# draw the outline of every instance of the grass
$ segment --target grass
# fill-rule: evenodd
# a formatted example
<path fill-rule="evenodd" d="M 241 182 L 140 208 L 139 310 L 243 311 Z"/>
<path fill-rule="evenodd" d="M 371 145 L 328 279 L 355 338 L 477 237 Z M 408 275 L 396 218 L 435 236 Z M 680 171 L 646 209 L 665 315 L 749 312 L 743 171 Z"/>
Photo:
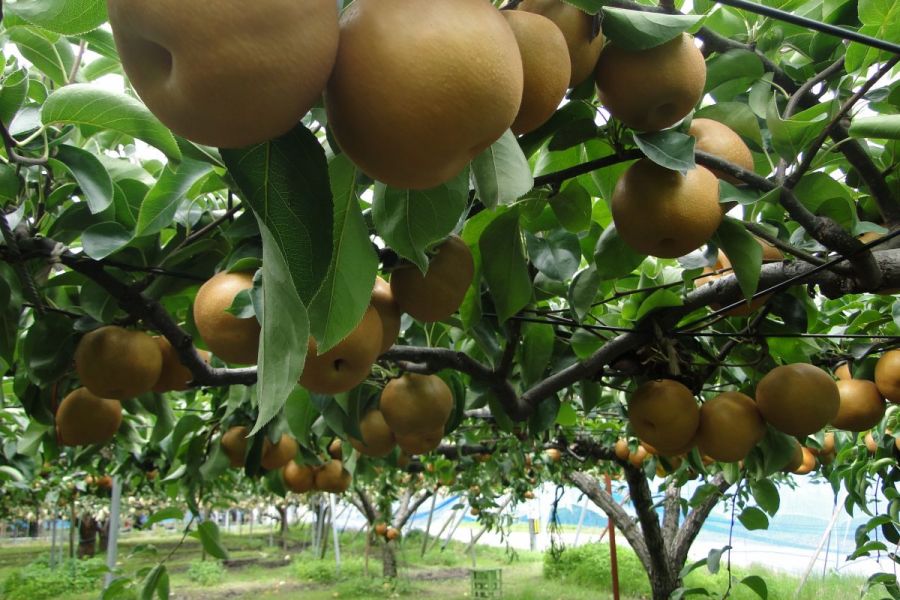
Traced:
<path fill-rule="evenodd" d="M 343 598 L 370 600 L 421 596 L 436 600 L 460 599 L 469 596 L 471 557 L 464 552 L 465 544 L 452 542 L 443 553 L 437 547 L 421 558 L 422 535 L 415 532 L 403 538 L 398 554 L 400 577 L 391 583 L 381 579 L 380 551 L 373 547 L 366 562 L 364 536 L 353 533 L 341 534 L 342 570 L 337 574 L 330 546 L 324 560 L 318 560 L 300 546 L 308 537 L 308 529 L 291 531 L 288 551 L 268 544 L 268 533 L 249 535 L 222 534 L 223 543 L 229 550 L 230 558 L 257 559 L 246 567 L 219 569 L 214 563 L 203 565 L 201 545 L 189 537 L 167 562 L 172 592 L 180 598 L 210 600 L 224 596 L 249 600 L 301 598 L 312 600 Z M 604 600 L 611 597 L 608 550 L 603 543 L 565 550 L 558 562 L 541 553 L 521 551 L 509 555 L 503 548 L 479 546 L 476 555 L 478 568 L 502 568 L 504 597 L 525 600 Z M 138 570 L 151 565 L 174 550 L 180 536 L 170 533 L 152 536 L 144 534 L 125 537 L 120 543 L 120 567 L 123 573 L 132 577 Z M 806 584 L 798 600 L 814 600 L 858 597 L 864 577 L 831 575 L 824 578 L 814 575 Z M 636 600 L 649 597 L 648 580 L 635 555 L 628 548 L 619 547 L 619 571 L 623 600 Z M 47 554 L 48 545 L 28 543 L 0 549 L 0 582 Z M 799 578 L 762 567 L 735 568 L 732 574 L 739 580 L 752 574 L 766 580 L 770 599 L 793 599 Z M 685 587 L 705 587 L 721 598 L 728 584 L 726 571 L 711 575 L 704 566 L 688 575 Z M 730 597 L 736 600 L 756 600 L 757 596 L 746 586 L 735 585 Z M 64 597 L 76 600 L 96 599 L 96 588 L 79 593 L 68 592 Z M 153 547 L 156 551 L 134 553 L 140 544 Z M 884 597 L 874 589 L 864 599 Z M 278 565 L 287 553 L 290 557 L 288 564 Z"/>

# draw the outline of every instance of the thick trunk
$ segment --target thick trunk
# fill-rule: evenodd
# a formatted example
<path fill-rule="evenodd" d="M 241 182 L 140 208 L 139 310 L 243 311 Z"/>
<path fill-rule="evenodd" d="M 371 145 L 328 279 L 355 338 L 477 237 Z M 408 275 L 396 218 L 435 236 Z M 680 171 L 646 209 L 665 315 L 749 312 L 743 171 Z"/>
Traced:
<path fill-rule="evenodd" d="M 77 554 L 78 558 L 93 557 L 96 553 L 96 543 L 98 528 L 96 520 L 91 516 L 87 515 L 83 515 L 79 522 L 78 528 L 79 532 L 79 542 Z"/>
<path fill-rule="evenodd" d="M 392 541 L 385 541 L 382 546 L 383 577 L 392 579 L 397 577 L 397 564 L 395 543 Z"/>
<path fill-rule="evenodd" d="M 669 600 L 673 591 L 679 587 L 681 583 L 677 578 L 668 573 L 658 574 L 660 573 L 649 573 L 648 576 L 650 581 L 652 592 L 652 596 L 653 600 Z"/>

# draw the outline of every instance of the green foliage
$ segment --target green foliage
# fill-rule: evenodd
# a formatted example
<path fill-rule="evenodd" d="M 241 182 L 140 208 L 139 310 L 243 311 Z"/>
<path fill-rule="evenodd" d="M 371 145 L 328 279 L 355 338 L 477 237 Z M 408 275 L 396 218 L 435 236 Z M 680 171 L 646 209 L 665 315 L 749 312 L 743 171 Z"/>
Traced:
<path fill-rule="evenodd" d="M 26 566 L 12 571 L 0 586 L 0 596 L 8 600 L 39 600 L 62 597 L 81 592 L 98 589 L 106 569 L 103 559 L 97 558 L 84 560 L 70 559 L 56 565 L 54 569 L 49 568 L 49 556 L 43 556 Z"/>
<path fill-rule="evenodd" d="M 358 557 L 347 557 L 342 559 L 340 573 L 338 573 L 334 559 L 329 557 L 324 559 L 316 559 L 309 556 L 297 557 L 294 563 L 294 573 L 299 580 L 320 583 L 333 583 L 360 577 L 364 574 L 365 561 Z"/>
<path fill-rule="evenodd" d="M 224 581 L 227 573 L 223 565 L 218 561 L 194 561 L 189 566 L 187 572 L 188 579 L 193 582 L 205 587 L 210 587 L 219 585 Z"/>
<path fill-rule="evenodd" d="M 563 549 L 558 558 L 554 558 L 554 553 L 548 551 L 544 556 L 544 576 L 549 579 L 602 589 L 612 589 L 608 541 Z M 617 553 L 620 590 L 625 596 L 648 597 L 652 594 L 647 575 L 636 555 L 619 547 Z"/>

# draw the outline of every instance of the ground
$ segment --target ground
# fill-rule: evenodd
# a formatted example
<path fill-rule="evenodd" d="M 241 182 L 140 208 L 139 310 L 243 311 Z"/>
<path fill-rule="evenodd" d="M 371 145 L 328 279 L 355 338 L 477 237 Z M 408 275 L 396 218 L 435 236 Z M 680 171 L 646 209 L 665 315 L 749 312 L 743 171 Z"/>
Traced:
<path fill-rule="evenodd" d="M 469 597 L 472 557 L 464 553 L 465 545 L 454 542 L 443 552 L 437 546 L 421 557 L 422 539 L 418 533 L 404 539 L 400 549 L 401 572 L 397 583 L 385 584 L 380 577 L 379 550 L 372 548 L 367 566 L 364 535 L 349 532 L 342 534 L 342 574 L 336 575 L 331 546 L 327 548 L 325 559 L 317 560 L 309 547 L 309 528 L 295 528 L 290 535 L 286 549 L 281 548 L 276 537 L 270 546 L 270 533 L 257 531 L 252 535 L 227 534 L 222 537 L 230 555 L 222 580 L 204 587 L 189 577 L 189 568 L 202 562 L 202 551 L 198 542 L 190 538 L 175 551 L 179 537 L 175 532 L 125 535 L 120 545 L 120 569 L 128 576 L 175 550 L 168 562 L 173 600 L 244 599 L 248 600 L 302 598 L 312 600 L 343 598 L 362 600 L 398 597 L 412 597 L 439 600 Z M 592 600 L 609 598 L 606 551 L 599 549 L 589 565 L 584 561 L 567 570 L 560 570 L 561 578 L 547 579 L 544 572 L 545 557 L 542 553 L 518 552 L 511 558 L 502 548 L 480 547 L 476 551 L 477 568 L 502 568 L 503 598 L 522 600 Z M 857 598 L 864 579 L 857 577 L 812 576 L 798 600 Z M 9 545 L 0 541 L 0 582 L 49 550 L 48 544 L 28 542 Z M 620 549 L 620 563 L 623 600 L 641 599 L 645 579 L 633 555 L 626 549 Z M 762 576 L 769 586 L 769 599 L 793 598 L 799 579 L 760 567 L 735 571 L 738 578 L 753 574 Z M 714 577 L 705 568 L 697 569 L 688 581 L 688 586 L 703 585 L 722 594 L 728 584 L 724 569 Z M 739 600 L 757 598 L 749 589 L 738 585 L 730 597 Z M 66 594 L 73 600 L 93 600 L 98 596 L 95 589 L 79 594 Z M 134 552 L 138 547 L 154 546 L 155 552 Z M 878 598 L 881 594 L 871 593 L 865 598 Z"/>

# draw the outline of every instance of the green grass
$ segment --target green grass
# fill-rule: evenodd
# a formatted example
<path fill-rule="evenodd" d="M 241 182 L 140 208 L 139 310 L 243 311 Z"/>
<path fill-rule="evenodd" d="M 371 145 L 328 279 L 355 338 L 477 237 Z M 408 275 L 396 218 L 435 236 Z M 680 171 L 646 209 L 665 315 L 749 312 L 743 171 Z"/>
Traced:
<path fill-rule="evenodd" d="M 257 559 L 243 568 L 221 568 L 212 560 L 203 561 L 200 543 L 190 537 L 175 551 L 180 536 L 174 534 L 125 536 L 120 543 L 120 571 L 129 577 L 175 550 L 167 563 L 172 593 L 188 599 L 209 600 L 223 596 L 248 600 L 302 598 L 309 600 L 348 598 L 356 600 L 423 597 L 436 600 L 458 599 L 467 596 L 471 588 L 467 570 L 472 567 L 472 557 L 464 552 L 466 545 L 453 541 L 443 553 L 437 547 L 421 558 L 422 534 L 415 532 L 403 538 L 398 551 L 399 579 L 388 583 L 381 578 L 380 548 L 370 547 L 367 565 L 365 536 L 347 532 L 341 536 L 342 571 L 337 574 L 330 543 L 324 559 L 318 560 L 300 546 L 308 542 L 308 527 L 290 532 L 288 551 L 268 544 L 268 532 L 246 535 L 222 534 L 222 540 L 232 558 Z M 508 553 L 503 548 L 477 547 L 476 555 L 478 568 L 502 568 L 504 597 L 525 600 L 605 600 L 611 597 L 608 550 L 606 544 L 595 544 L 565 550 L 557 562 L 542 553 L 522 551 Z M 829 575 L 810 577 L 799 600 L 858 598 L 864 577 Z M 621 546 L 618 553 L 620 582 L 623 600 L 636 600 L 649 597 L 649 585 L 641 564 L 629 549 Z M 0 548 L 0 583 L 46 555 L 48 546 L 38 543 Z M 733 575 L 739 580 L 751 574 L 766 580 L 770 599 L 793 599 L 799 578 L 762 567 L 734 568 Z M 725 569 L 714 575 L 703 566 L 687 576 L 686 587 L 705 587 L 720 598 L 728 584 Z M 97 583 L 89 582 L 90 589 L 74 588 L 56 597 L 86 600 L 97 598 Z M 756 600 L 755 594 L 744 586 L 736 585 L 730 597 L 736 600 Z M 155 552 L 133 552 L 141 545 L 155 548 Z M 871 599 L 884 597 L 875 589 L 863 598 Z M 291 558 L 286 565 L 277 563 L 287 555 Z"/>

